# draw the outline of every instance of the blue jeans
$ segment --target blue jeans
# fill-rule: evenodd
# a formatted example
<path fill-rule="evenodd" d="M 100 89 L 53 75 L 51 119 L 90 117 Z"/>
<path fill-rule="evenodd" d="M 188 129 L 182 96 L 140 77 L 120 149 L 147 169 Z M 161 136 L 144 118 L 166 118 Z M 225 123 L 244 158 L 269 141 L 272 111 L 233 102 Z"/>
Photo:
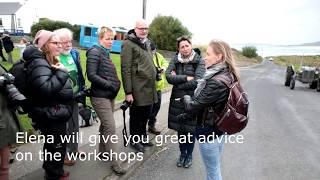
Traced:
<path fill-rule="evenodd" d="M 205 142 L 206 143 L 199 143 L 199 147 L 202 158 L 204 163 L 206 167 L 207 175 L 207 180 L 222 180 L 220 165 L 222 150 L 223 150 L 224 138 L 225 138 L 223 134 L 221 138 L 221 136 L 213 140 Z"/>

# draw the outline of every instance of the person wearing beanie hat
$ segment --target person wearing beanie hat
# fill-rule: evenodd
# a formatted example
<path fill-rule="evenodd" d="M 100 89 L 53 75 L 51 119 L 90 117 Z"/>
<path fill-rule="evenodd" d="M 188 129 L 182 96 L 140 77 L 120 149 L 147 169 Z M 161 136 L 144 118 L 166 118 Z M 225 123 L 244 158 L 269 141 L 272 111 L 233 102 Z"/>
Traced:
<path fill-rule="evenodd" d="M 43 146 L 43 152 L 45 152 L 43 160 L 43 168 L 45 171 L 45 180 L 56 180 L 67 179 L 69 172 L 63 170 L 64 158 L 58 159 L 50 159 L 46 154 L 58 154 L 62 157 L 65 157 L 66 151 L 66 143 L 61 141 L 60 137 L 66 135 L 66 122 L 71 118 L 72 112 L 71 102 L 73 101 L 73 92 L 67 71 L 63 64 L 58 61 L 57 56 L 59 56 L 61 51 L 61 43 L 59 38 L 55 33 L 41 29 L 36 35 L 34 42 L 35 46 L 28 46 L 24 52 L 22 57 L 26 60 L 25 67 L 27 69 L 26 82 L 33 82 L 27 84 L 28 92 L 25 94 L 30 101 L 30 113 L 32 121 L 45 137 L 54 137 L 54 142 L 45 142 Z"/>
<path fill-rule="evenodd" d="M 33 43 L 34 44 L 41 49 L 42 48 L 44 44 L 46 44 L 48 41 L 54 34 L 53 32 L 45 30 L 39 30 L 36 34 Z"/>

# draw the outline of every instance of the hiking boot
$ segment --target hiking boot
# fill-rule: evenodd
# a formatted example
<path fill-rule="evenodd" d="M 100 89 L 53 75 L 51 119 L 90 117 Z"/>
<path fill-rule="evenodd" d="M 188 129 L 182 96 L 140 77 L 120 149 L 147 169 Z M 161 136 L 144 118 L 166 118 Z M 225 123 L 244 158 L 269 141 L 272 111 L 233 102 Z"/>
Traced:
<path fill-rule="evenodd" d="M 116 165 L 112 165 L 111 168 L 114 172 L 116 175 L 123 175 L 128 171 L 126 170 L 119 165 L 120 164 L 114 164 Z"/>
<path fill-rule="evenodd" d="M 149 126 L 148 131 L 153 134 L 158 135 L 162 132 L 158 130 L 153 126 L 152 127 L 150 126 Z"/>
<path fill-rule="evenodd" d="M 180 155 L 179 159 L 178 159 L 176 164 L 178 168 L 179 167 L 182 167 L 184 165 L 185 157 L 186 156 Z"/>
<path fill-rule="evenodd" d="M 135 150 L 139 152 L 143 152 L 144 154 L 145 151 L 144 146 L 140 143 L 130 143 L 130 146 Z"/>
<path fill-rule="evenodd" d="M 71 166 L 72 166 L 77 162 L 74 160 L 64 159 L 64 165 Z"/>
<path fill-rule="evenodd" d="M 183 165 L 184 165 L 184 168 L 187 168 L 191 167 L 192 163 L 192 156 L 191 158 L 190 156 L 186 158 Z"/>

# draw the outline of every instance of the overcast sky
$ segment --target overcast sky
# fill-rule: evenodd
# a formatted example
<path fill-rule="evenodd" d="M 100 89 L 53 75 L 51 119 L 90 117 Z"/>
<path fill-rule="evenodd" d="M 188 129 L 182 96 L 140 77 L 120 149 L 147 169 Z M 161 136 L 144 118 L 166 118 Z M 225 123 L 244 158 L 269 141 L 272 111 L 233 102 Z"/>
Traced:
<path fill-rule="evenodd" d="M 320 41 L 320 0 L 147 0 L 147 21 L 151 22 L 156 15 L 170 15 L 179 19 L 193 34 L 193 41 L 197 44 L 207 44 L 211 38 L 221 39 L 231 43 L 255 43 L 278 44 L 296 44 L 308 42 Z M 116 26 L 123 26 L 128 28 L 132 28 L 136 20 L 142 17 L 142 0 L 36 0 L 28 0 L 22 8 L 16 13 L 22 15 L 22 20 L 23 24 L 30 24 L 35 21 L 36 17 L 46 17 L 51 19 L 67 21 L 73 24 L 86 24 L 91 23 L 99 25 Z"/>

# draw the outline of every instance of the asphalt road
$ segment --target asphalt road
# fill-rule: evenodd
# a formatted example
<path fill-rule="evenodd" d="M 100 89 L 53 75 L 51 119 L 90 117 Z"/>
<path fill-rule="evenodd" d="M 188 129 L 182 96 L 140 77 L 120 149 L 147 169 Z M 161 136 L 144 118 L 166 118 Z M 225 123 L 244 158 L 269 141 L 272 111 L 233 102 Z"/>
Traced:
<path fill-rule="evenodd" d="M 309 89 L 307 85 L 297 82 L 295 90 L 291 90 L 284 86 L 285 68 L 276 65 L 268 61 L 266 61 L 261 64 L 251 67 L 241 68 L 242 83 L 249 96 L 250 102 L 250 120 L 246 129 L 240 133 L 244 138 L 243 143 L 225 144 L 222 160 L 222 171 L 223 179 L 228 180 L 307 180 L 320 180 L 320 94 L 314 90 Z M 178 145 L 169 143 L 152 156 L 141 165 L 129 179 L 132 180 L 169 180 L 182 179 L 186 180 L 205 179 L 205 169 L 200 157 L 197 144 L 195 145 L 193 166 L 190 169 L 178 168 L 174 165 L 179 154 Z"/>

